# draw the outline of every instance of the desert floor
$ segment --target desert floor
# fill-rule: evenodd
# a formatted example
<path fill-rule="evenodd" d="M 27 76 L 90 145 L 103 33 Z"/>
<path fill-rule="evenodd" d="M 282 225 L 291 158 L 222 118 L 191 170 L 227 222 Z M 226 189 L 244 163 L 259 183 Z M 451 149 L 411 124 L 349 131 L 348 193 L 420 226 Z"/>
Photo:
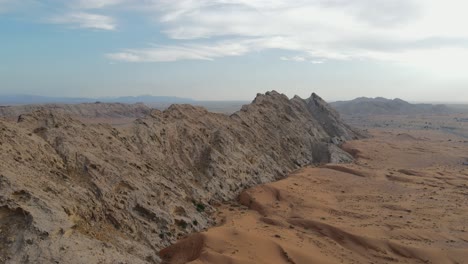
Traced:
<path fill-rule="evenodd" d="M 355 164 L 339 165 L 326 165 L 301 169 L 283 180 L 249 189 L 240 194 L 239 202 L 221 206 L 216 216 L 219 225 L 202 233 L 194 234 L 172 246 L 161 251 L 161 256 L 169 263 L 390 263 L 468 263 L 468 166 L 464 165 L 468 157 L 468 143 L 462 137 L 431 131 L 371 130 L 371 138 L 346 143 L 343 147 L 356 157 Z"/>

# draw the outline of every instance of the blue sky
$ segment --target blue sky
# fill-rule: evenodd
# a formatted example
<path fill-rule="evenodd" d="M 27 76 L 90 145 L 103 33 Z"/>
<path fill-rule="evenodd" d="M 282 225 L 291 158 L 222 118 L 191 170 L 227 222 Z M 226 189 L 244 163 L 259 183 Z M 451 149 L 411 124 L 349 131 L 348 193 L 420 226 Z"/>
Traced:
<path fill-rule="evenodd" d="M 276 0 L 70 0 L 0 0 L 0 94 L 23 94 L 90 97 L 150 94 L 155 95 L 172 95 L 203 100 L 251 100 L 256 93 L 274 89 L 292 96 L 296 94 L 305 97 L 314 92 L 329 100 L 351 99 L 360 96 L 374 96 L 397 97 L 414 101 L 468 101 L 468 30 L 467 2 L 459 0 L 300 0 L 294 1 Z"/>

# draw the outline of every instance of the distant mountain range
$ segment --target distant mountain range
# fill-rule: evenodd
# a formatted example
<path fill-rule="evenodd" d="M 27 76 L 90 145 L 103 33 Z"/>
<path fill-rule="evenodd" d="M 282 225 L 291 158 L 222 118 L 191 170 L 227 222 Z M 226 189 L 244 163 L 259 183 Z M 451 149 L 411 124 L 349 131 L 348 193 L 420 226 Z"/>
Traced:
<path fill-rule="evenodd" d="M 348 101 L 339 101 L 331 103 L 330 105 L 337 110 L 340 114 L 345 115 L 397 115 L 420 114 L 445 114 L 453 111 L 445 105 L 439 104 L 436 105 L 432 104 L 412 104 L 401 99 L 388 99 L 380 97 L 374 98 L 361 97 Z"/>
<path fill-rule="evenodd" d="M 75 97 L 49 97 L 45 96 L 25 95 L 0 95 L 0 105 L 14 105 L 37 104 L 51 104 L 49 103 L 64 104 L 91 103 L 95 102 L 116 103 L 125 103 L 129 104 L 138 103 L 144 103 L 148 104 L 155 103 L 190 103 L 195 100 L 188 98 L 183 98 L 172 96 L 158 96 L 146 95 L 136 96 L 114 97 L 87 98 Z"/>

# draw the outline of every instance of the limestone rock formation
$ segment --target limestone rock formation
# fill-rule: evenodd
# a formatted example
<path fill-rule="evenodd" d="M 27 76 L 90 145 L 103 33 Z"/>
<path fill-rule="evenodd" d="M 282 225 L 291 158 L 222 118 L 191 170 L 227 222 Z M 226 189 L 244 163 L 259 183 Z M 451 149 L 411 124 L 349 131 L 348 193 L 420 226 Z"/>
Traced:
<path fill-rule="evenodd" d="M 0 118 L 15 120 L 19 115 L 39 110 L 46 111 L 52 111 L 55 113 L 65 114 L 77 118 L 116 118 L 129 117 L 140 118 L 144 117 L 150 113 L 151 109 L 142 103 L 131 104 L 115 103 L 103 103 L 97 102 L 95 103 L 65 104 L 46 104 L 26 105 L 4 106 L 0 106 Z"/>
<path fill-rule="evenodd" d="M 234 198 L 245 188 L 285 177 L 291 171 L 305 165 L 316 163 L 351 161 L 351 156 L 337 147 L 341 142 L 359 137 L 359 133 L 343 123 L 321 98 L 314 94 L 306 100 L 296 97 L 291 99 L 274 91 L 258 95 L 253 102 L 230 116 L 208 112 L 204 108 L 187 105 L 173 105 L 164 111 L 153 110 L 148 116 L 137 120 L 130 126 L 118 128 L 102 124 L 85 124 L 58 111 L 41 110 L 19 116 L 17 123 L 0 120 L 0 262 L 13 263 L 159 263 L 157 252 L 188 233 L 199 231 L 214 224 L 210 215 L 217 203 Z"/>

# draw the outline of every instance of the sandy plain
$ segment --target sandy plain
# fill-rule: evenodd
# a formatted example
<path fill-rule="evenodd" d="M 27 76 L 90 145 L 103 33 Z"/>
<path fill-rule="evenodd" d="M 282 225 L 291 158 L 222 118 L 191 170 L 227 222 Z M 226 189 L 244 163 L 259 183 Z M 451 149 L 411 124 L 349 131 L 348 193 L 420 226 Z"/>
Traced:
<path fill-rule="evenodd" d="M 414 263 L 468 263 L 468 165 L 468 144 L 464 138 L 438 131 L 386 129 L 369 129 L 370 138 L 348 142 L 342 147 L 356 157 L 355 163 L 344 165 L 325 164 L 321 166 L 303 168 L 283 180 L 251 188 L 242 193 L 237 202 L 221 205 L 216 215 L 218 226 L 201 233 L 194 234 L 161 251 L 160 256 L 168 263 Z"/>

